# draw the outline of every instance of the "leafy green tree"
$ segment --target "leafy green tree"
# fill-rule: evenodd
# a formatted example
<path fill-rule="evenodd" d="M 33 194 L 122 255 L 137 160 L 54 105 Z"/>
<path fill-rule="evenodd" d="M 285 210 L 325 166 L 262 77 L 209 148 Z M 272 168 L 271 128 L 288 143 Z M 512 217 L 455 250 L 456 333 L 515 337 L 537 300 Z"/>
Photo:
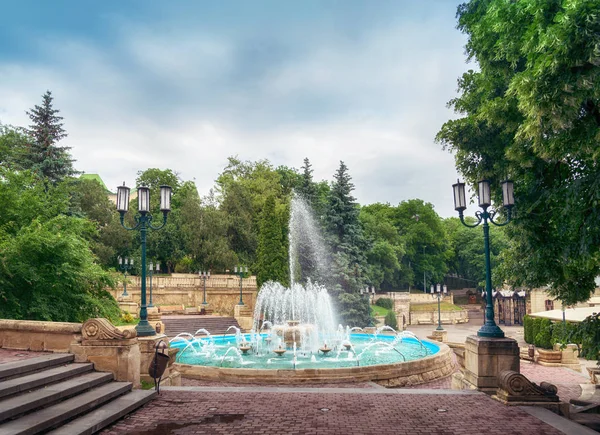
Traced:
<path fill-rule="evenodd" d="M 366 258 L 364 252 L 368 248 L 359 219 L 359 207 L 352 195 L 354 187 L 345 164 L 340 161 L 340 165 L 334 176 L 329 198 L 329 207 L 325 219 L 329 236 L 329 243 L 333 253 L 333 267 L 331 281 L 327 283 L 330 291 L 337 299 L 338 311 L 343 321 L 347 324 L 353 326 L 364 326 L 371 323 L 371 314 L 368 300 L 360 295 L 360 289 L 364 288 L 368 279 L 366 275 Z"/>
<path fill-rule="evenodd" d="M 405 247 L 405 253 L 402 259 L 402 277 L 401 282 L 410 286 L 414 285 L 422 289 L 424 285 L 424 276 L 428 284 L 434 282 L 442 282 L 447 270 L 446 260 L 451 254 L 447 240 L 444 227 L 441 219 L 434 209 L 432 204 L 426 203 L 419 199 L 412 199 L 399 204 L 394 211 L 393 216 L 394 223 L 399 232 Z"/>
<path fill-rule="evenodd" d="M 276 281 L 285 286 L 289 285 L 288 268 L 287 237 L 284 231 L 280 216 L 276 208 L 276 203 L 274 197 L 269 197 L 266 201 L 263 211 L 261 220 L 256 264 L 255 271 L 257 279 L 257 283 L 259 287 L 265 282 L 270 281 Z"/>
<path fill-rule="evenodd" d="M 459 81 L 459 96 L 448 103 L 463 117 L 446 122 L 437 136 L 438 141 L 455 154 L 457 167 L 473 186 L 478 179 L 487 177 L 495 187 L 508 175 L 514 180 L 517 218 L 506 230 L 510 240 L 510 249 L 504 253 L 503 272 L 510 284 L 535 287 L 549 285 L 551 294 L 568 304 L 587 299 L 595 286 L 594 279 L 600 272 L 600 174 L 598 138 L 600 127 L 600 73 L 598 47 L 600 37 L 599 0 L 526 0 L 517 2 L 472 0 L 463 4 L 458 8 L 458 28 L 467 35 L 466 54 L 478 63 L 479 70 L 466 72 Z M 500 198 L 499 188 L 493 192 L 496 199 Z"/>
<path fill-rule="evenodd" d="M 21 129 L 6 125 L 0 124 L 0 166 L 10 169 L 18 170 L 24 168 L 27 152 L 28 154 L 28 144 L 32 141 Z"/>
<path fill-rule="evenodd" d="M 53 107 L 53 98 L 51 92 L 47 91 L 42 97 L 42 106 L 37 105 L 27 113 L 32 123 L 27 130 L 27 134 L 32 138 L 27 155 L 27 167 L 39 173 L 52 183 L 57 183 L 65 178 L 76 174 L 73 164 L 73 160 L 69 152 L 70 147 L 58 146 L 58 142 L 65 138 L 67 134 L 63 127 L 62 117 L 58 115 L 59 111 Z"/>
<path fill-rule="evenodd" d="M 359 217 L 370 246 L 367 255 L 369 270 L 370 283 L 381 289 L 392 290 L 400 288 L 402 275 L 402 261 L 405 251 L 404 243 L 398 230 L 394 225 L 393 216 L 395 209 L 388 204 L 378 204 L 365 205 L 361 208 Z"/>

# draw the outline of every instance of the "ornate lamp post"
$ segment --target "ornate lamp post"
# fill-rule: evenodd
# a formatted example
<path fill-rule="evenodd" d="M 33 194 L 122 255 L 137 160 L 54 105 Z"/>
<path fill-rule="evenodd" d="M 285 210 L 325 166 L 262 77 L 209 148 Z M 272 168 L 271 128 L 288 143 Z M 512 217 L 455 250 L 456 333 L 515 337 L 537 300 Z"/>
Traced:
<path fill-rule="evenodd" d="M 171 187 L 166 185 L 160 186 L 160 209 L 163 214 L 163 220 L 161 225 L 153 226 L 152 221 L 153 217 L 150 213 L 150 189 L 145 186 L 138 187 L 138 213 L 135 217 L 136 225 L 131 228 L 127 227 L 124 222 L 124 217 L 128 210 L 129 205 L 130 189 L 124 185 L 117 188 L 117 209 L 120 214 L 120 221 L 122 226 L 128 230 L 140 230 L 141 242 L 141 298 L 140 321 L 136 328 L 138 336 L 151 336 L 156 335 L 156 332 L 149 323 L 147 319 L 146 288 L 146 236 L 149 229 L 156 230 L 161 229 L 166 224 L 168 214 L 171 208 L 170 204 L 172 191 Z"/>
<path fill-rule="evenodd" d="M 123 283 L 124 287 L 124 291 L 121 296 L 128 296 L 127 289 L 127 271 L 131 269 L 133 267 L 134 263 L 133 259 L 130 259 L 126 257 L 123 260 L 123 258 L 119 256 L 118 259 L 120 269 L 123 270 L 124 276 L 124 281 Z"/>
<path fill-rule="evenodd" d="M 248 273 L 248 269 L 247 267 L 239 266 L 235 266 L 234 271 L 237 274 L 239 274 L 240 280 L 240 299 L 238 303 L 238 305 L 244 305 L 244 303 L 242 297 L 242 281 L 244 273 Z"/>
<path fill-rule="evenodd" d="M 153 287 L 152 285 L 152 281 L 154 266 L 153 262 L 150 262 L 148 268 L 149 272 L 150 284 L 150 291 L 149 302 L 148 307 L 154 307 L 153 302 L 152 291 Z M 158 261 L 156 264 L 156 272 L 158 273 L 160 270 L 160 264 Z"/>
<path fill-rule="evenodd" d="M 360 290 L 361 297 L 362 295 L 366 295 L 368 300 L 370 301 L 370 304 L 372 304 L 374 299 L 375 293 L 375 287 L 373 286 L 369 286 L 365 288 Z"/>
<path fill-rule="evenodd" d="M 514 205 L 514 189 L 513 182 L 509 180 L 502 182 L 503 200 L 503 205 L 507 210 L 507 220 L 502 223 L 495 222 L 493 219 L 497 212 L 496 210 L 487 210 L 491 205 L 490 183 L 487 179 L 478 182 L 478 198 L 479 206 L 484 211 L 477 211 L 475 214 L 478 220 L 475 224 L 468 224 L 464 221 L 463 212 L 466 208 L 465 184 L 458 181 L 453 185 L 455 210 L 459 211 L 459 216 L 461 221 L 465 226 L 473 228 L 483 223 L 486 276 L 486 299 L 485 322 L 476 335 L 481 337 L 504 338 L 504 333 L 496 324 L 494 318 L 494 312 L 492 296 L 491 269 L 490 257 L 489 234 L 489 226 L 488 221 L 497 226 L 503 226 L 509 223 L 511 219 L 511 212 Z"/>
<path fill-rule="evenodd" d="M 203 271 L 201 272 L 197 272 L 199 273 L 199 277 L 203 280 L 203 300 L 202 305 L 208 305 L 207 301 L 206 300 L 206 282 L 207 278 L 210 278 L 210 271 L 207 272 Z"/>
<path fill-rule="evenodd" d="M 444 283 L 443 287 L 438 283 L 435 287 L 435 293 L 437 294 L 438 304 L 438 326 L 435 330 L 442 331 L 445 329 L 442 327 L 441 318 L 441 306 L 442 290 L 444 295 L 448 294 L 447 293 L 447 287 Z M 434 293 L 434 285 L 432 284 L 430 288 L 432 296 Z"/>

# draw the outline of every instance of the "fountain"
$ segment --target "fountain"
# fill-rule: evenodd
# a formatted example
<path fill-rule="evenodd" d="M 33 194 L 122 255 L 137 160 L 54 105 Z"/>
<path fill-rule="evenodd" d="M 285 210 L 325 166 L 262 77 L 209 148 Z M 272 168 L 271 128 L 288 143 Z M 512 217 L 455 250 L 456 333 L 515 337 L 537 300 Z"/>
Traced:
<path fill-rule="evenodd" d="M 235 335 L 211 336 L 209 331 L 200 329 L 194 334 L 180 334 L 172 340 L 171 345 L 183 349 L 177 356 L 178 370 L 185 376 L 206 379 L 227 379 L 235 382 L 278 383 L 317 382 L 351 382 L 359 380 L 375 380 L 384 385 L 397 386 L 422 382 L 450 374 L 454 369 L 450 348 L 445 345 L 421 340 L 407 331 L 398 332 L 387 326 L 378 328 L 375 334 L 366 334 L 362 328 L 338 325 L 332 302 L 326 287 L 329 256 L 309 207 L 302 199 L 295 196 L 292 201 L 289 228 L 290 287 L 286 287 L 276 282 L 266 282 L 261 288 L 255 304 L 252 330 L 245 335 L 234 326 Z M 204 333 L 207 337 L 198 337 L 198 333 Z M 234 352 L 235 358 L 225 356 Z M 392 334 L 380 334 L 389 330 Z M 253 370 L 245 369 L 250 364 Z"/>

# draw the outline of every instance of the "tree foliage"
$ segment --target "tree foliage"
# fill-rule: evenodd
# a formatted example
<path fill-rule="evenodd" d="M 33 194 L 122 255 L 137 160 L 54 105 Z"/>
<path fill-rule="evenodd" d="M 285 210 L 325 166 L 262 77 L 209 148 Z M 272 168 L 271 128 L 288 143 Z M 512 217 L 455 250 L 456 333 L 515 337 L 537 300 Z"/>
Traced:
<path fill-rule="evenodd" d="M 67 134 L 63 127 L 62 117 L 58 115 L 59 111 L 53 107 L 53 98 L 51 92 L 47 91 L 42 97 L 42 104 L 36 106 L 27 113 L 32 123 L 26 131 L 31 140 L 26 159 L 26 167 L 41 174 L 45 179 L 53 183 L 57 183 L 65 178 L 76 174 L 73 164 L 73 160 L 69 152 L 70 147 L 58 146 L 58 142 L 65 138 Z"/>
<path fill-rule="evenodd" d="M 587 299 L 595 286 L 594 279 L 600 271 L 600 181 L 599 148 L 600 130 L 600 39 L 599 0 L 525 0 L 517 2 L 482 0 L 473 0 L 461 5 L 458 10 L 458 28 L 468 36 L 466 51 L 469 59 L 477 62 L 479 70 L 466 72 L 458 81 L 460 95 L 449 103 L 462 117 L 445 123 L 436 139 L 455 154 L 457 167 L 471 185 L 485 176 L 498 188 L 493 192 L 496 199 L 500 199 L 499 182 L 507 176 L 514 180 L 517 218 L 506 230 L 510 240 L 510 248 L 503 253 L 504 260 L 503 277 L 512 284 L 534 287 L 550 284 L 550 292 L 568 304 Z"/>

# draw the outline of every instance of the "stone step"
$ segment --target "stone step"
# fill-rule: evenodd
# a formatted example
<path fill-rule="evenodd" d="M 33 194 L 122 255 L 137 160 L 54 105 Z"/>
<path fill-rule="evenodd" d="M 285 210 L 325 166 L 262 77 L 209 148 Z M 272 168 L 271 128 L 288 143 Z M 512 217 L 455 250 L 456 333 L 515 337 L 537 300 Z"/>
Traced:
<path fill-rule="evenodd" d="M 99 408 L 96 409 L 83 416 L 78 418 L 55 430 L 48 433 L 47 435 L 84 435 L 93 434 L 147 403 L 157 395 L 156 391 L 152 390 L 135 390 L 115 399 Z"/>
<path fill-rule="evenodd" d="M 0 382 L 0 399 L 10 395 L 18 394 L 27 391 L 64 380 L 85 373 L 93 371 L 93 364 L 89 363 L 79 363 L 56 367 Z"/>
<path fill-rule="evenodd" d="M 74 355 L 70 354 L 47 354 L 42 356 L 23 360 L 0 364 L 0 381 L 18 376 L 52 367 L 69 363 L 74 360 Z"/>
<path fill-rule="evenodd" d="M 11 421 L 0 426 L 0 435 L 25 435 L 36 434 L 58 426 L 63 423 L 95 408 L 113 399 L 126 393 L 131 390 L 133 384 L 126 382 L 111 382 L 90 390 L 69 399 Z"/>
<path fill-rule="evenodd" d="M 36 409 L 51 405 L 61 400 L 78 394 L 89 389 L 111 381 L 113 377 L 112 373 L 107 373 L 91 372 L 93 373 L 84 374 L 68 380 L 40 389 L 5 399 L 0 401 L 0 422 L 17 416 Z"/>

